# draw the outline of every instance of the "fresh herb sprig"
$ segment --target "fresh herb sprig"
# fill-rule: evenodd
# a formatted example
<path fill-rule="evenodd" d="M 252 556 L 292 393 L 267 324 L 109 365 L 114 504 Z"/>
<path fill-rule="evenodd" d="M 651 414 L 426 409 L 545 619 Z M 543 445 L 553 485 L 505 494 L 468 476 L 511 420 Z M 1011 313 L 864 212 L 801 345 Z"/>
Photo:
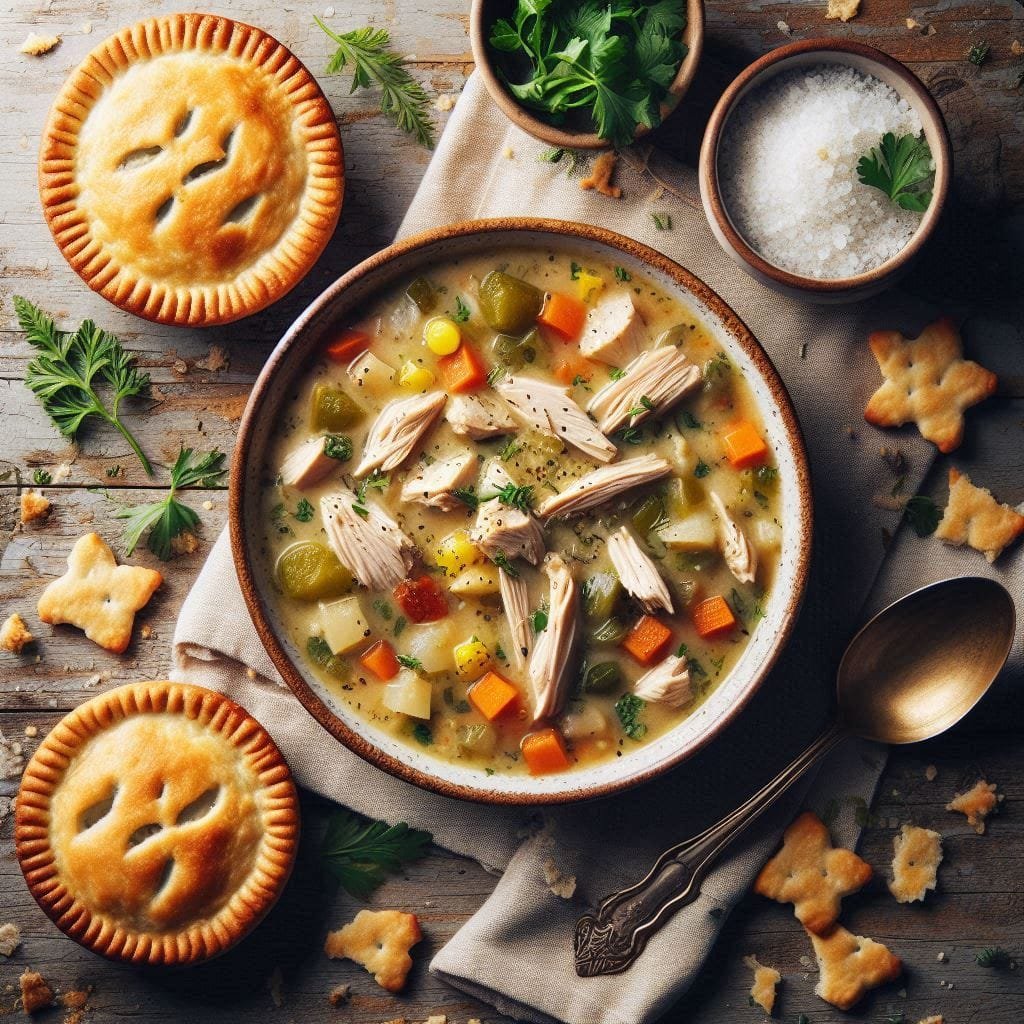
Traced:
<path fill-rule="evenodd" d="M 92 417 L 105 421 L 120 432 L 137 456 L 149 476 L 153 476 L 153 467 L 134 436 L 120 419 L 119 406 L 123 399 L 142 395 L 149 389 L 150 377 L 136 368 L 134 356 L 124 350 L 115 336 L 99 328 L 90 320 L 85 320 L 75 332 L 58 331 L 52 318 L 26 299 L 16 295 L 13 300 L 17 318 L 28 343 L 40 353 L 27 365 L 25 383 L 40 401 L 62 435 L 74 439 L 85 420 Z M 109 404 L 102 399 L 101 388 L 109 393 Z"/>
<path fill-rule="evenodd" d="M 412 828 L 403 822 L 392 825 L 382 821 L 367 821 L 346 810 L 338 810 L 330 817 L 322 849 L 322 863 L 327 873 L 351 895 L 364 900 L 386 880 L 388 874 L 398 872 L 405 864 L 421 859 L 427 855 L 433 837 L 429 832 Z"/>
<path fill-rule="evenodd" d="M 430 100 L 424 89 L 410 74 L 401 55 L 391 49 L 389 33 L 385 29 L 365 27 L 342 33 L 336 33 L 319 18 L 314 17 L 315 22 L 338 46 L 324 70 L 328 74 L 338 73 L 351 66 L 353 77 L 350 93 L 359 88 L 371 88 L 376 85 L 380 90 L 380 110 L 391 118 L 401 130 L 416 137 L 417 141 L 428 148 L 434 148 L 435 128 L 429 112 Z"/>
<path fill-rule="evenodd" d="M 918 537 L 927 537 L 934 533 L 942 516 L 934 500 L 925 495 L 914 495 L 907 500 L 904 509 L 904 515 L 908 523 L 914 530 Z"/>
<path fill-rule="evenodd" d="M 978 965 L 988 968 L 1000 968 L 1008 966 L 1011 962 L 1010 954 L 1004 949 L 1000 947 L 987 947 L 976 953 L 975 960 Z"/>
<path fill-rule="evenodd" d="M 932 198 L 931 184 L 935 175 L 931 151 L 924 136 L 904 135 L 897 138 L 891 131 L 882 136 L 880 143 L 858 161 L 857 174 L 861 183 L 880 190 L 902 209 L 923 213 L 928 207 Z"/>
<path fill-rule="evenodd" d="M 223 465 L 226 455 L 216 450 L 193 458 L 193 449 L 182 448 L 171 471 L 171 484 L 167 495 L 159 501 L 135 506 L 122 506 L 114 513 L 115 517 L 126 521 L 123 537 L 125 555 L 132 554 L 148 529 L 147 545 L 152 552 L 165 561 L 170 559 L 172 552 L 172 539 L 186 532 L 193 532 L 200 522 L 199 516 L 193 509 L 177 500 L 177 494 L 180 490 L 192 487 L 210 488 L 220 485 L 227 470 Z"/>
<path fill-rule="evenodd" d="M 534 505 L 533 485 L 517 485 L 510 483 L 503 486 L 500 490 L 487 494 L 477 494 L 472 487 L 454 488 L 451 493 L 455 498 L 472 510 L 477 510 L 480 504 L 496 498 L 506 506 L 515 508 L 525 513 L 529 513 Z"/>

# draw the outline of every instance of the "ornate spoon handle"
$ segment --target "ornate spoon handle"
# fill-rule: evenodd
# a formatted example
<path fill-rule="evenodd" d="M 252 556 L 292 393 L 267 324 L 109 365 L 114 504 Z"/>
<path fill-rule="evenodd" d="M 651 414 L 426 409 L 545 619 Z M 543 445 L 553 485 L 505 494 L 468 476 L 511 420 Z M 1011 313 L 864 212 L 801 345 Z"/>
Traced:
<path fill-rule="evenodd" d="M 619 973 L 628 969 L 641 954 L 651 936 L 680 908 L 697 899 L 702 881 L 722 851 L 752 822 L 781 796 L 813 765 L 839 742 L 846 734 L 834 725 L 817 739 L 787 767 L 734 811 L 701 833 L 665 851 L 648 874 L 638 882 L 605 898 L 594 912 L 578 919 L 574 936 L 575 968 L 580 977 Z"/>

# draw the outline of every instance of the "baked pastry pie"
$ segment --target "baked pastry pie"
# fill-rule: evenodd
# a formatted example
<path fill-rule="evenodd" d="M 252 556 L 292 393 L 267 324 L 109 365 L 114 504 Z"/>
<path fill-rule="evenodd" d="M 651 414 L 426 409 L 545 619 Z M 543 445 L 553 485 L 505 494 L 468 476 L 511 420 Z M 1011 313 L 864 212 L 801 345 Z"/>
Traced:
<path fill-rule="evenodd" d="M 289 50 L 261 30 L 216 15 L 184 13 L 153 18 L 124 29 L 95 48 L 69 77 L 51 109 L 40 152 L 40 191 L 47 222 L 65 258 L 89 286 L 122 308 L 151 320 L 186 325 L 225 323 L 256 312 L 285 294 L 307 273 L 324 248 L 337 222 L 344 188 L 342 146 L 331 108 L 310 73 Z"/>
<path fill-rule="evenodd" d="M 151 964 L 193 964 L 220 953 L 247 934 L 274 904 L 290 874 L 300 831 L 297 797 L 286 762 L 265 730 L 242 708 L 224 696 L 196 686 L 167 682 L 147 682 L 122 686 L 94 698 L 66 716 L 42 742 L 25 771 L 18 798 L 15 825 L 16 854 L 30 890 L 42 908 L 64 932 L 87 947 L 112 959 Z"/>

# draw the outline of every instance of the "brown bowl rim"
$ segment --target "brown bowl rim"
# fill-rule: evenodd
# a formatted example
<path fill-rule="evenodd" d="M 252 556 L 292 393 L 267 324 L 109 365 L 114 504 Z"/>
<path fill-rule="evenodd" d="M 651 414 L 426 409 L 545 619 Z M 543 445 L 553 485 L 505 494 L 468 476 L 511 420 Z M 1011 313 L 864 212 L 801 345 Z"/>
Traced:
<path fill-rule="evenodd" d="M 254 385 L 241 420 L 231 466 L 228 506 L 230 545 L 240 587 L 253 624 L 267 652 L 283 679 L 309 714 L 334 737 L 366 761 L 396 777 L 439 795 L 490 805 L 527 806 L 566 804 L 617 794 L 655 778 L 688 759 L 719 735 L 743 710 L 773 668 L 792 633 L 806 589 L 813 539 L 813 501 L 805 441 L 792 402 L 780 375 L 752 332 L 727 303 L 700 278 L 649 246 L 605 228 L 556 219 L 507 217 L 469 221 L 433 228 L 397 242 L 362 261 L 327 288 L 297 318 L 271 354 Z M 433 776 L 389 755 L 337 717 L 306 682 L 278 640 L 258 588 L 246 541 L 244 515 L 246 468 L 250 460 L 252 430 L 276 375 L 309 323 L 351 285 L 399 257 L 434 244 L 463 237 L 501 233 L 548 234 L 606 245 L 671 278 L 707 307 L 756 366 L 776 405 L 783 428 L 789 437 L 796 465 L 799 506 L 795 512 L 798 540 L 793 593 L 766 658 L 753 673 L 745 691 L 711 728 L 661 763 L 612 783 L 546 794 L 511 793 L 461 785 Z"/>
<path fill-rule="evenodd" d="M 485 37 L 485 10 L 488 0 L 473 0 L 470 13 L 470 40 L 474 62 L 492 99 L 512 123 L 541 141 L 556 148 L 598 150 L 612 149 L 612 143 L 594 133 L 578 132 L 558 128 L 533 115 L 527 108 L 517 102 L 504 87 L 495 71 Z M 682 35 L 688 49 L 668 90 L 671 105 L 667 111 L 663 110 L 662 120 L 654 130 L 639 125 L 635 134 L 639 137 L 659 128 L 680 105 L 695 76 L 703 50 L 705 16 L 703 0 L 686 0 L 687 24 Z"/>
<path fill-rule="evenodd" d="M 756 59 L 731 82 L 714 107 L 704 134 L 699 159 L 699 179 L 715 222 L 740 258 L 759 273 L 788 288 L 832 295 L 867 288 L 901 271 L 915 258 L 933 234 L 947 200 L 952 176 L 952 153 L 948 129 L 940 108 L 925 85 L 904 64 L 875 47 L 850 39 L 818 37 L 785 44 Z M 786 59 L 815 52 L 852 54 L 880 64 L 895 75 L 922 105 L 935 127 L 939 142 L 938 152 L 933 151 L 935 174 L 932 202 L 907 245 L 892 257 L 873 269 L 852 277 L 821 279 L 804 277 L 770 263 L 750 246 L 735 228 L 726 210 L 719 183 L 717 157 L 722 131 L 741 91 L 765 70 Z"/>

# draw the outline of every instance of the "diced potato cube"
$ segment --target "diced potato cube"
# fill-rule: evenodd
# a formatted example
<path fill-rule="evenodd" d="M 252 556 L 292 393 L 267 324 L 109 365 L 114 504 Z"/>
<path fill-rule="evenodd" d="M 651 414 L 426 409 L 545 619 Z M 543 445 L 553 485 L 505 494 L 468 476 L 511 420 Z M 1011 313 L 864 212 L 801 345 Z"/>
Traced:
<path fill-rule="evenodd" d="M 754 545 L 761 551 L 769 551 L 778 550 L 782 543 L 782 531 L 780 527 L 775 521 L 762 518 L 754 521 L 752 529 Z"/>
<path fill-rule="evenodd" d="M 437 549 L 436 558 L 437 564 L 443 568 L 449 577 L 456 577 L 468 567 L 484 561 L 484 555 L 470 539 L 467 532 L 463 530 L 457 530 L 443 539 Z"/>
<path fill-rule="evenodd" d="M 717 526 L 709 513 L 697 512 L 683 519 L 673 521 L 656 533 L 666 546 L 672 549 L 685 551 L 714 549 L 717 545 Z"/>
<path fill-rule="evenodd" d="M 665 453 L 666 457 L 680 477 L 691 477 L 698 460 L 697 454 L 684 436 L 673 433 L 670 437 L 667 451 Z"/>
<path fill-rule="evenodd" d="M 423 625 L 409 626 L 402 632 L 396 644 L 401 651 L 419 660 L 423 673 L 432 674 L 450 671 L 454 668 L 453 646 L 457 641 L 451 619 L 447 618 Z"/>
<path fill-rule="evenodd" d="M 424 720 L 429 719 L 431 714 L 432 687 L 429 681 L 418 676 L 410 671 L 403 671 L 395 681 L 385 685 L 382 703 L 390 710 Z"/>
<path fill-rule="evenodd" d="M 490 564 L 483 564 L 466 569 L 456 577 L 449 586 L 449 590 L 454 594 L 465 597 L 480 597 L 499 593 L 500 588 L 497 567 Z"/>
<path fill-rule="evenodd" d="M 391 390 L 395 377 L 394 368 L 380 359 L 371 352 L 367 350 L 349 365 L 347 371 L 349 376 L 356 388 L 364 393 L 375 396 L 386 394 Z"/>
<path fill-rule="evenodd" d="M 588 702 L 578 709 L 574 709 L 566 713 L 559 722 L 560 729 L 565 737 L 569 739 L 577 739 L 605 735 L 609 729 L 609 722 L 603 711 Z"/>
<path fill-rule="evenodd" d="M 324 638 L 334 654 L 346 653 L 367 640 L 371 633 L 366 615 L 357 596 L 349 596 L 333 602 L 320 604 L 320 622 Z"/>
<path fill-rule="evenodd" d="M 481 677 L 491 664 L 491 655 L 486 645 L 475 637 L 456 646 L 454 650 L 454 655 L 456 670 L 461 678 L 474 679 Z"/>
<path fill-rule="evenodd" d="M 417 392 L 424 391 L 431 387 L 435 381 L 435 376 L 431 370 L 412 361 L 407 361 L 400 369 L 398 379 L 399 386 L 404 389 Z"/>

